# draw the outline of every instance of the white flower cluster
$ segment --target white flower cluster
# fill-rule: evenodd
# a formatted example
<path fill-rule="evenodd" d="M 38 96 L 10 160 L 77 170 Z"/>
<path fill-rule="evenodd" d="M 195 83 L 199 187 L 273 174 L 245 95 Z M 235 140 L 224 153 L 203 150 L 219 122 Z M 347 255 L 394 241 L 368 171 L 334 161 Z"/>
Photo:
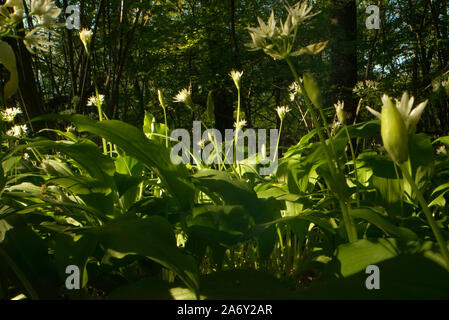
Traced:
<path fill-rule="evenodd" d="M 301 90 L 297 82 L 295 80 L 289 87 L 289 95 L 290 101 L 294 101 L 296 96 L 301 94 Z M 302 84 L 302 79 L 300 79 L 299 80 Z"/>
<path fill-rule="evenodd" d="M 244 120 L 240 120 L 237 124 L 237 122 L 234 122 L 234 127 L 238 129 L 241 129 L 247 125 L 247 121 L 243 119 Z"/>
<path fill-rule="evenodd" d="M 364 90 L 369 89 L 373 90 L 374 91 L 378 90 L 379 84 L 378 82 L 370 80 L 365 80 L 367 81 L 361 81 L 357 82 L 357 83 L 353 90 L 354 93 L 358 93 Z"/>
<path fill-rule="evenodd" d="M 285 117 L 286 114 L 291 111 L 289 107 L 287 106 L 278 106 L 276 109 L 277 112 L 279 117 L 281 120 L 282 121 Z"/>
<path fill-rule="evenodd" d="M 185 88 L 181 90 L 180 90 L 177 95 L 173 98 L 175 103 L 184 103 L 188 108 L 193 109 L 194 105 L 191 97 L 190 90 L 189 90 Z"/>
<path fill-rule="evenodd" d="M 1 112 L 1 119 L 4 121 L 8 122 L 12 122 L 17 115 L 22 113 L 21 109 L 16 107 L 11 107 L 13 108 L 8 108 L 2 111 Z"/>
<path fill-rule="evenodd" d="M 104 95 L 100 94 L 99 94 L 97 99 L 97 96 L 91 96 L 88 100 L 87 105 L 90 106 L 94 106 L 103 105 L 104 101 Z"/>
<path fill-rule="evenodd" d="M 276 60 L 280 60 L 292 56 L 298 56 L 304 54 L 316 54 L 325 48 L 327 42 L 321 42 L 313 44 L 293 52 L 293 46 L 295 42 L 299 25 L 317 14 L 310 14 L 312 7 L 305 1 L 301 1 L 293 6 L 286 4 L 288 15 L 284 22 L 281 19 L 279 27 L 277 27 L 273 10 L 266 24 L 261 18 L 258 18 L 259 27 L 255 28 L 248 28 L 252 41 L 247 45 L 250 50 L 262 50 Z"/>
<path fill-rule="evenodd" d="M 56 26 L 56 20 L 61 12 L 61 9 L 56 7 L 54 1 L 50 0 L 30 0 L 26 1 L 30 9 L 29 15 L 25 16 L 24 0 L 7 0 L 0 8 L 0 29 L 4 30 L 3 34 L 12 33 L 17 24 L 26 18 L 33 18 L 37 20 L 37 25 L 32 30 L 28 30 L 23 40 L 25 45 L 30 52 L 35 53 L 35 50 L 47 51 L 52 42 L 45 39 L 48 34 L 49 28 Z"/>
<path fill-rule="evenodd" d="M 15 137 L 19 138 L 24 136 L 27 134 L 28 130 L 27 126 L 25 125 L 16 125 L 6 132 L 6 135 Z"/>
<path fill-rule="evenodd" d="M 449 78 L 446 78 L 448 79 L 442 81 L 441 84 L 449 94 Z"/>
<path fill-rule="evenodd" d="M 232 70 L 230 73 L 231 78 L 232 78 L 237 89 L 240 89 L 240 81 L 243 74 L 243 71 Z"/>

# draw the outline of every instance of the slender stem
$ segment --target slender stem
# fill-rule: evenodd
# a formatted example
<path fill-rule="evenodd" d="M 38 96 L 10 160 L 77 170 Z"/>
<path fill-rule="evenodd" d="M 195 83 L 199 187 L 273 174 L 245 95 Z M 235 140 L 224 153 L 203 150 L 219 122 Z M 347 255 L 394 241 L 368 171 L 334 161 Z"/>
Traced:
<path fill-rule="evenodd" d="M 359 184 L 357 167 L 355 154 L 353 146 L 349 132 L 347 127 L 344 123 L 344 129 L 346 133 L 348 141 L 350 148 L 354 166 L 354 171 L 356 183 L 356 195 L 357 207 L 360 207 L 360 201 Z"/>
<path fill-rule="evenodd" d="M 165 128 L 166 148 L 168 148 L 168 131 L 167 118 L 165 106 L 163 106 L 164 120 Z"/>
<path fill-rule="evenodd" d="M 441 252 L 449 269 L 449 253 L 446 242 L 435 220 L 432 215 L 432 214 L 422 194 L 411 175 L 408 170 L 406 163 L 400 163 L 399 166 L 405 178 L 407 179 L 411 186 L 413 191 L 416 195 L 421 206 L 425 214 L 429 224 L 431 227 L 435 237 L 440 247 Z"/>
<path fill-rule="evenodd" d="M 235 155 L 234 155 L 236 160 L 235 164 L 236 164 L 238 170 L 238 174 L 240 178 L 241 176 L 241 170 L 240 166 L 237 162 L 237 158 L 238 142 L 238 134 L 240 127 L 240 115 L 241 97 L 241 93 L 240 86 L 236 89 L 238 89 L 238 100 L 237 117 L 236 124 L 235 143 Z"/>
<path fill-rule="evenodd" d="M 283 124 L 283 119 L 281 119 L 279 130 L 278 139 L 277 138 L 277 143 L 275 151 L 275 155 L 273 159 L 277 159 L 279 146 L 280 140 Z"/>
<path fill-rule="evenodd" d="M 350 206 L 346 203 L 341 200 L 339 201 L 341 210 L 343 215 L 343 219 L 345 223 L 345 227 L 346 229 L 349 242 L 354 242 L 358 240 L 357 231 L 349 212 L 350 208 Z"/>

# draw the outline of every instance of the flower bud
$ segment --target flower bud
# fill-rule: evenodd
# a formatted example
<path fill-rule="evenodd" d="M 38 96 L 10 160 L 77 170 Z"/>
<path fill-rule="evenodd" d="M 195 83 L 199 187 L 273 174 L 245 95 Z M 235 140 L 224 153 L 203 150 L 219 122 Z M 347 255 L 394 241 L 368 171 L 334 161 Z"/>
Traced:
<path fill-rule="evenodd" d="M 401 163 L 408 160 L 408 131 L 405 123 L 399 111 L 389 97 L 384 96 L 382 100 L 384 104 L 382 108 L 381 117 L 381 134 L 384 146 L 393 161 L 397 163 Z"/>
<path fill-rule="evenodd" d="M 87 53 L 89 54 L 90 44 L 92 39 L 93 33 L 93 31 L 88 29 L 81 29 L 83 30 L 79 33 L 80 39 L 82 42 Z"/>

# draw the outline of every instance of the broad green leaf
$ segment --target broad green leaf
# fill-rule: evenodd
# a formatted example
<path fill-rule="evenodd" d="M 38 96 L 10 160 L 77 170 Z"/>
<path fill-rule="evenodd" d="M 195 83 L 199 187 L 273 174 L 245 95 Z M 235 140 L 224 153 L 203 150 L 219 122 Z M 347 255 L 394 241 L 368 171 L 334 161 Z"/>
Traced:
<path fill-rule="evenodd" d="M 318 85 L 316 81 L 311 74 L 305 73 L 303 76 L 304 86 L 308 96 L 316 108 L 321 108 L 322 106 L 322 98 L 320 90 Z"/>
<path fill-rule="evenodd" d="M 380 238 L 372 240 L 363 239 L 356 242 L 340 245 L 336 250 L 336 260 L 338 260 L 340 267 L 338 271 L 341 276 L 346 277 L 350 276 L 364 270 L 367 266 L 379 263 L 386 260 L 397 256 L 400 252 L 397 242 L 393 239 L 386 239 Z"/>
<path fill-rule="evenodd" d="M 50 119 L 61 119 L 73 122 L 77 127 L 79 132 L 90 132 L 110 141 L 112 143 L 118 146 L 130 156 L 135 157 L 143 164 L 151 169 L 161 178 L 168 190 L 179 202 L 182 208 L 188 209 L 192 207 L 194 191 L 192 185 L 186 181 L 188 174 L 187 169 L 182 165 L 175 165 L 171 162 L 169 149 L 162 145 L 145 137 L 144 133 L 135 127 L 123 122 L 115 120 L 110 120 L 99 122 L 92 121 L 86 117 L 79 115 L 68 116 L 58 115 L 48 115 L 34 119 L 34 121 Z"/>
<path fill-rule="evenodd" d="M 123 257 L 129 254 L 139 254 L 147 257 L 174 271 L 186 285 L 195 292 L 199 290 L 197 265 L 195 261 L 192 257 L 182 253 L 177 247 L 175 236 L 173 232 L 172 227 L 164 218 L 157 216 L 153 216 L 146 219 L 116 219 L 100 227 L 82 229 L 80 232 L 93 235 L 108 249 L 118 258 Z"/>
<path fill-rule="evenodd" d="M 434 171 L 435 153 L 434 149 L 431 143 L 430 137 L 424 134 L 420 133 L 421 134 L 415 134 L 410 136 L 409 141 L 409 148 L 410 160 L 412 168 L 413 175 L 417 184 L 419 188 L 424 188 L 429 181 Z"/>
<path fill-rule="evenodd" d="M 435 142 L 439 142 L 445 145 L 447 146 L 445 147 L 449 147 L 449 136 L 443 136 L 445 137 L 441 137 L 435 140 L 432 144 L 437 143 Z"/>
<path fill-rule="evenodd" d="M 449 299 L 449 272 L 433 261 L 418 254 L 412 255 L 403 255 L 396 257 L 390 258 L 374 263 L 379 268 L 380 274 L 380 290 L 367 290 L 365 283 L 370 274 L 365 273 L 365 266 L 361 270 L 342 279 L 326 281 L 318 281 L 308 289 L 300 290 L 297 294 L 297 298 L 312 300 L 318 299 L 323 300 L 331 299 L 344 300 L 348 299 L 355 300 L 391 300 L 442 299 L 446 300 Z M 367 248 L 372 254 L 371 248 Z M 352 261 L 357 259 L 356 255 Z M 364 259 L 365 255 L 361 257 Z"/>
<path fill-rule="evenodd" d="M 81 278 L 80 282 L 82 289 L 88 284 L 88 276 L 86 268 L 87 262 L 89 257 L 92 256 L 97 245 L 97 241 L 94 237 L 87 235 L 77 239 L 71 235 L 61 232 L 54 232 L 55 248 L 54 246 L 55 254 L 55 262 L 58 267 L 58 271 L 62 280 L 68 276 L 65 272 L 66 267 L 70 265 L 79 266 Z"/>
<path fill-rule="evenodd" d="M 374 210 L 370 208 L 357 208 L 350 211 L 350 215 L 356 218 L 363 219 L 375 225 L 381 229 L 388 234 L 392 236 L 396 237 L 405 241 L 410 240 L 418 240 L 417 236 L 414 232 L 410 230 L 405 228 L 397 227 L 387 220 L 387 217 L 384 217 L 380 214 Z"/>
<path fill-rule="evenodd" d="M 213 199 L 221 199 L 222 203 L 217 203 L 215 204 L 236 205 L 242 205 L 248 213 L 255 219 L 256 223 L 264 222 L 269 220 L 273 217 L 265 209 L 262 201 L 258 199 L 256 194 L 248 183 L 229 173 L 210 169 L 203 169 L 194 175 L 194 182 L 198 188 L 199 188 Z"/>
<path fill-rule="evenodd" d="M 91 193 L 100 193 L 106 195 L 111 194 L 111 188 L 100 181 L 88 177 L 82 176 L 66 176 L 68 177 L 53 178 L 48 180 L 49 183 L 62 186 L 72 193 L 80 195 L 87 195 Z"/>
<path fill-rule="evenodd" d="M 291 216 L 279 219 L 274 220 L 270 222 L 254 226 L 248 233 L 246 237 L 249 238 L 257 236 L 273 225 L 280 224 L 280 225 L 298 221 L 304 221 L 308 222 L 313 223 L 323 230 L 335 235 L 335 231 L 329 221 L 329 217 L 321 213 L 312 211 L 306 211 L 295 216 Z"/>

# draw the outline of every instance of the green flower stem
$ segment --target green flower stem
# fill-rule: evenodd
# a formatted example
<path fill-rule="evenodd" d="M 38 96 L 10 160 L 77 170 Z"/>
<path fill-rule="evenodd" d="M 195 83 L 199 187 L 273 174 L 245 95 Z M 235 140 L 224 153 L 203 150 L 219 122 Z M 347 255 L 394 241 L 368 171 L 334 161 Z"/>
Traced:
<path fill-rule="evenodd" d="M 422 194 L 408 170 L 406 163 L 400 163 L 399 166 L 404 176 L 410 184 L 414 193 L 415 193 L 422 208 L 425 214 L 429 224 L 431 227 L 435 237 L 440 247 L 441 252 L 444 259 L 449 269 L 449 253 L 446 242 L 434 218 L 433 217 L 431 212 Z"/>
<path fill-rule="evenodd" d="M 337 176 L 336 172 L 336 168 L 332 159 L 331 153 L 324 137 L 320 123 L 317 118 L 312 102 L 308 96 L 304 86 L 299 79 L 299 77 L 289 57 L 287 57 L 286 60 L 297 83 L 300 88 L 308 109 L 311 115 L 313 123 L 317 129 L 318 136 L 323 146 L 332 178 L 333 180 Z M 355 226 L 349 212 L 348 204 L 344 201 L 337 195 L 339 200 L 348 239 L 351 242 L 357 241 L 357 234 Z"/>
<path fill-rule="evenodd" d="M 164 116 L 165 133 L 166 147 L 167 149 L 168 147 L 168 129 L 167 122 L 166 107 L 164 101 L 161 101 L 161 106 L 163 110 Z"/>
<path fill-rule="evenodd" d="M 100 122 L 103 121 L 103 117 L 101 101 L 99 101 L 99 97 L 98 90 L 96 90 L 97 92 L 97 108 Z M 105 139 L 103 138 L 102 137 L 103 153 L 106 155 L 108 153 L 107 148 L 107 144 Z"/>
<path fill-rule="evenodd" d="M 351 155 L 353 160 L 354 166 L 354 172 L 356 183 L 356 195 L 357 207 L 360 207 L 360 198 L 359 187 L 358 182 L 359 184 L 357 166 L 356 162 L 356 158 L 353 146 L 350 135 L 348 130 L 347 125 L 344 124 L 344 129 L 346 133 L 347 137 L 351 152 Z"/>
<path fill-rule="evenodd" d="M 339 202 L 345 224 L 345 227 L 347 234 L 349 242 L 354 242 L 358 240 L 357 231 L 349 212 L 351 208 L 350 209 L 350 205 L 340 199 L 339 198 Z"/>
<path fill-rule="evenodd" d="M 238 139 L 238 135 L 240 127 L 240 117 L 241 97 L 241 90 L 239 85 L 238 88 L 238 98 L 237 117 L 236 123 L 235 142 L 235 152 L 234 156 L 236 160 L 235 164 L 236 164 L 239 177 L 241 177 L 241 170 L 240 166 L 237 162 L 237 157 Z"/>
<path fill-rule="evenodd" d="M 276 146 L 274 159 L 276 159 L 278 155 L 278 151 L 280 140 L 281 135 L 283 126 L 283 119 L 279 119 L 281 120 L 280 124 L 278 137 L 277 141 L 277 145 Z"/>

